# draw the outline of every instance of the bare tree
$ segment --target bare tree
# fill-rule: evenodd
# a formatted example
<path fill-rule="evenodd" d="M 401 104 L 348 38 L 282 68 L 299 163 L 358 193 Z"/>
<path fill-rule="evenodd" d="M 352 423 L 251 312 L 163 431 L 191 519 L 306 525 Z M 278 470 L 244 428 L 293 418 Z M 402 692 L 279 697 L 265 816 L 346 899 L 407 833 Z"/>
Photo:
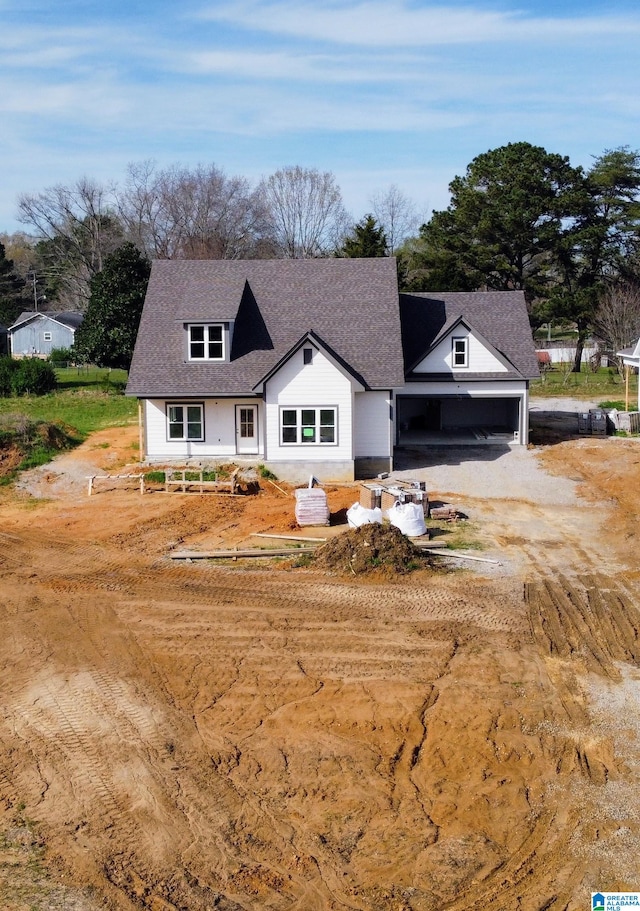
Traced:
<path fill-rule="evenodd" d="M 136 246 L 150 258 L 169 258 L 174 242 L 171 228 L 167 221 L 162 181 L 156 172 L 155 162 L 148 160 L 138 163 L 131 163 L 127 168 L 128 175 L 124 187 L 116 190 L 118 211 L 128 237 Z"/>
<path fill-rule="evenodd" d="M 389 255 L 393 255 L 407 238 L 416 234 L 422 219 L 412 201 L 395 185 L 391 185 L 386 191 L 374 194 L 370 200 L 374 217 L 384 230 L 388 243 Z"/>
<path fill-rule="evenodd" d="M 49 188 L 38 194 L 22 194 L 18 203 L 20 222 L 34 229 L 44 261 L 44 268 L 49 288 L 53 289 L 61 306 L 73 309 L 83 309 L 88 299 L 88 288 L 91 278 L 102 270 L 105 257 L 114 251 L 123 239 L 122 227 L 115 214 L 112 194 L 108 189 L 84 177 L 69 187 L 59 185 Z"/>
<path fill-rule="evenodd" d="M 131 240 L 150 258 L 231 259 L 246 258 L 257 255 L 266 230 L 267 220 L 261 194 L 251 188 L 244 178 L 229 178 L 214 165 L 189 169 L 175 166 L 159 171 L 152 161 L 129 165 L 127 183 L 118 193 L 120 215 Z"/>
<path fill-rule="evenodd" d="M 635 344 L 640 336 L 640 285 L 636 283 L 626 282 L 609 283 L 603 294 L 594 321 L 594 327 L 605 343 L 614 353 Z M 618 368 L 621 374 L 625 371 L 620 361 Z"/>
<path fill-rule="evenodd" d="M 0 242 L 5 248 L 6 257 L 13 261 L 14 271 L 26 282 L 29 274 L 38 270 L 40 264 L 34 238 L 24 232 L 16 232 L 12 233 L 0 232 Z"/>
<path fill-rule="evenodd" d="M 324 256 L 337 249 L 348 230 L 350 220 L 343 203 L 340 189 L 331 173 L 295 166 L 279 170 L 261 182 L 260 190 L 269 214 L 273 234 L 281 256 L 288 258 L 306 258 Z"/>

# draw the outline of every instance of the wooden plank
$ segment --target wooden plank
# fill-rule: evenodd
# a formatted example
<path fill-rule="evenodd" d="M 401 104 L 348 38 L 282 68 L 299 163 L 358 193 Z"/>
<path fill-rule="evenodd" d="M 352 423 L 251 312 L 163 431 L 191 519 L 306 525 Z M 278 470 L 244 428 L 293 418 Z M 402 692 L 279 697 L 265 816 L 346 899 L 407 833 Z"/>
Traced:
<path fill-rule="evenodd" d="M 435 555 L 445 557 L 450 557 L 456 559 L 468 560 L 492 564 L 501 566 L 503 564 L 499 561 L 490 558 L 480 557 L 473 555 L 455 551 L 444 549 L 429 549 L 429 552 Z"/>
<path fill-rule="evenodd" d="M 279 539 L 295 541 L 314 542 L 322 543 L 326 541 L 326 538 L 322 537 L 299 536 L 282 534 L 264 533 L 252 533 L 251 536 L 274 539 Z"/>
<path fill-rule="evenodd" d="M 144 474 L 136 473 L 138 474 L 116 475 L 101 475 L 87 476 L 88 483 L 88 495 L 91 496 L 94 490 L 95 482 L 103 480 L 109 481 L 128 480 L 135 480 L 139 482 L 140 492 L 144 493 Z"/>
<path fill-rule="evenodd" d="M 256 548 L 237 550 L 224 550 L 204 552 L 199 552 L 177 551 L 170 554 L 171 559 L 178 560 L 223 559 L 262 557 L 267 558 L 277 556 L 295 556 L 305 553 L 311 553 L 315 551 L 316 547 L 304 546 L 306 547 L 294 548 L 290 547 L 262 549 Z"/>

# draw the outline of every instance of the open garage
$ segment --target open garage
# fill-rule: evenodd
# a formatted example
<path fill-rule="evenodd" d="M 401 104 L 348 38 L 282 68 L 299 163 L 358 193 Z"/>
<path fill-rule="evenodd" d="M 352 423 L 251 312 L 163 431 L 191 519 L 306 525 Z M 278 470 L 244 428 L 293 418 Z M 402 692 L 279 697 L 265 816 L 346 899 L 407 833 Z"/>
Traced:
<path fill-rule="evenodd" d="M 397 396 L 396 446 L 415 445 L 470 444 L 500 442 L 519 444 L 522 440 L 525 426 L 524 395 L 501 396 L 462 394 L 415 395 L 405 394 Z"/>

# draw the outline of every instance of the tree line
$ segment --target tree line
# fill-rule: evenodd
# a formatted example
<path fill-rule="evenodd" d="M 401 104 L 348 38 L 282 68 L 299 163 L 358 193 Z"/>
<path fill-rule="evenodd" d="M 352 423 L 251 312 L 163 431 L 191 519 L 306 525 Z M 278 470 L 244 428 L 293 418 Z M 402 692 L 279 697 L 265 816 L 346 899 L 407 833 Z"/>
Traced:
<path fill-rule="evenodd" d="M 18 197 L 18 216 L 26 232 L 0 236 L 0 322 L 10 323 L 22 309 L 78 309 L 87 311 L 78 342 L 91 331 L 114 343 L 121 320 L 131 317 L 126 344 L 134 336 L 151 259 L 223 259 L 338 256 L 397 256 L 400 288 L 409 291 L 523 290 L 533 326 L 563 321 L 577 328 L 576 369 L 587 334 L 596 330 L 615 351 L 633 342 L 640 333 L 640 155 L 626 146 L 602 152 L 588 169 L 572 166 L 568 158 L 522 141 L 478 155 L 450 185 L 450 205 L 421 223 L 416 205 L 395 186 L 370 198 L 370 210 L 357 222 L 347 213 L 336 178 L 329 172 L 293 167 L 283 168 L 253 186 L 243 177 L 230 177 L 215 166 L 158 168 L 153 162 L 130 164 L 123 184 L 107 188 L 84 177 L 70 187 L 58 186 Z M 109 307 L 115 311 L 115 323 L 108 325 Z M 99 300 L 94 321 L 90 303 Z M 100 349 L 97 356 L 112 358 Z"/>

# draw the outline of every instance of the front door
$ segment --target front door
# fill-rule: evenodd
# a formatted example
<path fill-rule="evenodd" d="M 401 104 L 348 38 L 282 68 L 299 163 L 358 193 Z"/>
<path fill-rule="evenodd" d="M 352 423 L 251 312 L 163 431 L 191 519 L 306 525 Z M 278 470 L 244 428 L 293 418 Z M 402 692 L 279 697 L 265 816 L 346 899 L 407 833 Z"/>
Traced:
<path fill-rule="evenodd" d="M 236 450 L 238 454 L 256 454 L 258 451 L 258 438 L 257 409 L 257 405 L 239 406 L 236 406 Z"/>

